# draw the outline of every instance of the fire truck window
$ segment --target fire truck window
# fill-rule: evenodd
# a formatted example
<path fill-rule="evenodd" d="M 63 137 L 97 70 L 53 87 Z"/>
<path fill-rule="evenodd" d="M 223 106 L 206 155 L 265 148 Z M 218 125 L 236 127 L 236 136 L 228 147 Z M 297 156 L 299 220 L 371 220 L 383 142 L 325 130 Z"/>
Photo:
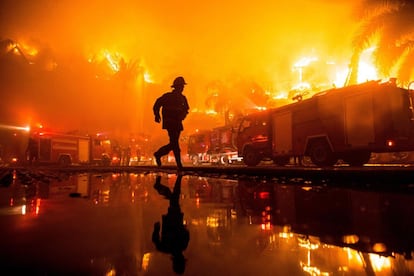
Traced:
<path fill-rule="evenodd" d="M 39 148 L 39 160 L 50 160 L 51 156 L 51 140 L 47 138 L 43 139 L 40 139 Z"/>
<path fill-rule="evenodd" d="M 241 125 L 240 130 L 242 133 L 247 127 L 248 129 L 251 125 L 251 121 L 247 119 L 243 121 Z"/>

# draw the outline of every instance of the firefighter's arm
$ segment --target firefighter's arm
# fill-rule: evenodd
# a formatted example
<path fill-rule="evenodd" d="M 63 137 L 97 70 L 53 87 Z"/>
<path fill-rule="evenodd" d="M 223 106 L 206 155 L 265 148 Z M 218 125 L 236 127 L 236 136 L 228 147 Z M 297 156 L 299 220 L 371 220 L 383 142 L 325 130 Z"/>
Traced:
<path fill-rule="evenodd" d="M 159 123 L 161 122 L 161 118 L 159 112 L 160 112 L 161 104 L 160 97 L 159 100 L 158 98 L 154 104 L 153 109 L 154 116 L 155 118 L 155 122 Z"/>

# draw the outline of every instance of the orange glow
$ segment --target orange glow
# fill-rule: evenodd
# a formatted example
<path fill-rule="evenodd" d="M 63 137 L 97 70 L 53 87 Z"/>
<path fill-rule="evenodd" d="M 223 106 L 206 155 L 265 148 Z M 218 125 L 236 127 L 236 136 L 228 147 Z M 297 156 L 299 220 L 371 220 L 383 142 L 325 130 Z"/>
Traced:
<path fill-rule="evenodd" d="M 380 253 L 382 252 L 386 252 L 387 248 L 385 244 L 381 243 L 375 243 L 373 246 L 373 251 L 376 252 Z"/>
<path fill-rule="evenodd" d="M 391 261 L 389 257 L 385 257 L 375 254 L 369 254 L 369 257 L 371 261 L 374 271 L 380 272 L 381 271 L 389 269 L 391 266 Z"/>
<path fill-rule="evenodd" d="M 0 129 L 4 129 L 19 130 L 27 132 L 31 131 L 30 130 L 30 126 L 18 126 L 8 125 L 0 124 Z"/>
<path fill-rule="evenodd" d="M 387 140 L 386 143 L 388 147 L 394 147 L 395 146 L 395 142 L 392 140 Z"/>
<path fill-rule="evenodd" d="M 143 74 L 144 80 L 146 83 L 152 83 L 154 82 L 150 73 L 146 72 Z"/>
<path fill-rule="evenodd" d="M 114 72 L 118 72 L 120 69 L 119 60 L 120 62 L 120 57 L 118 53 L 112 54 L 106 50 L 105 49 L 103 54 L 107 61 L 110 67 Z"/>
<path fill-rule="evenodd" d="M 375 65 L 374 66 L 373 53 L 376 47 L 371 47 L 362 52 L 360 59 L 358 70 L 358 83 L 362 83 L 371 80 L 376 80 L 379 78 L 378 75 L 378 71 Z"/>
<path fill-rule="evenodd" d="M 269 192 L 259 192 L 258 194 L 258 198 L 261 199 L 269 199 Z"/>
<path fill-rule="evenodd" d="M 114 74 L 120 71 L 121 67 L 121 63 L 124 59 L 120 53 L 116 51 L 112 52 L 106 49 L 102 49 L 97 55 L 95 54 L 88 58 L 88 62 L 90 63 L 94 63 L 99 64 L 103 62 L 105 63 L 112 72 Z"/>
<path fill-rule="evenodd" d="M 265 0 L 258 5 L 241 1 L 210 1 L 205 3 L 168 1 L 162 4 L 152 1 L 78 1 L 62 0 L 53 5 L 53 13 L 48 8 L 47 0 L 39 0 L 36 5 L 10 4 L 3 16 L 2 37 L 12 39 L 7 48 L 18 63 L 30 62 L 30 69 L 48 66 L 54 69 L 52 73 L 34 77 L 34 84 L 29 86 L 20 83 L 9 90 L 6 105 L 12 119 L 24 108 L 31 110 L 49 125 L 57 125 L 66 130 L 87 129 L 91 133 L 102 127 L 122 133 L 139 132 L 157 133 L 158 126 L 150 119 L 153 115 L 150 108 L 156 96 L 168 90 L 174 77 L 182 74 L 189 84 L 185 90 L 193 110 L 205 110 L 208 84 L 214 82 L 223 83 L 224 91 L 219 91 L 229 96 L 231 106 L 246 109 L 256 105 L 265 108 L 266 102 L 254 103 L 239 92 L 247 87 L 233 85 L 238 82 L 253 82 L 275 100 L 288 99 L 291 88 L 311 89 L 329 85 L 342 86 L 344 82 L 343 64 L 348 64 L 352 51 L 352 33 L 359 21 L 352 16 L 359 5 L 356 1 L 313 1 L 295 0 L 287 2 Z M 326 76 L 318 63 L 334 60 L 331 72 L 337 76 Z M 376 77 L 364 66 L 361 70 L 360 80 Z M 15 73 L 22 80 L 26 79 L 21 70 Z M 369 65 L 373 63 L 362 60 Z"/>
<path fill-rule="evenodd" d="M 262 223 L 261 225 L 261 229 L 264 231 L 268 231 L 272 229 L 272 226 L 270 222 L 266 222 L 268 223 Z"/>
<path fill-rule="evenodd" d="M 361 61 L 359 65 L 358 83 L 362 83 L 370 80 L 374 80 L 378 79 L 377 70 L 373 65 Z"/>
<path fill-rule="evenodd" d="M 288 97 L 288 93 L 286 92 L 279 92 L 272 96 L 272 98 L 276 100 L 279 99 L 287 99 Z"/>
<path fill-rule="evenodd" d="M 143 271 L 147 271 L 149 266 L 149 265 L 152 255 L 151 253 L 145 253 L 144 255 L 143 253 L 142 262 L 142 267 Z"/>
<path fill-rule="evenodd" d="M 39 198 L 37 198 L 36 201 L 35 214 L 38 215 L 40 211 L 40 207 L 41 199 Z"/>
<path fill-rule="evenodd" d="M 343 242 L 347 244 L 356 244 L 359 240 L 359 236 L 355 235 L 347 235 L 342 237 Z"/>

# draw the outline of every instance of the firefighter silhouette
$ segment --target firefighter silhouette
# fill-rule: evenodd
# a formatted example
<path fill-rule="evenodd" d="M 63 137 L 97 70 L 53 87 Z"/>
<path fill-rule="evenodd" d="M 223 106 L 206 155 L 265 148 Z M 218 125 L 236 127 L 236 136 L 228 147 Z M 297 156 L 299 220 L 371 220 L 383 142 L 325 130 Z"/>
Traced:
<path fill-rule="evenodd" d="M 152 235 L 152 241 L 155 245 L 157 250 L 161 252 L 171 254 L 173 269 L 178 275 L 184 273 L 186 261 L 182 252 L 187 248 L 190 236 L 187 228 L 183 220 L 184 215 L 180 208 L 179 201 L 181 186 L 182 175 L 178 175 L 172 193 L 169 188 L 161 183 L 161 176 L 157 176 L 154 187 L 160 195 L 163 195 L 169 202 L 168 212 L 162 216 L 162 228 L 160 222 L 156 222 L 154 225 L 154 229 Z"/>
<path fill-rule="evenodd" d="M 161 121 L 160 110 L 162 107 L 162 128 L 167 130 L 169 138 L 169 143 L 158 149 L 154 154 L 157 166 L 161 166 L 161 157 L 168 154 L 172 150 L 174 154 L 176 163 L 178 169 L 182 169 L 181 154 L 179 143 L 180 134 L 183 130 L 183 124 L 182 122 L 187 116 L 189 109 L 187 98 L 182 94 L 186 83 L 183 77 L 177 77 L 171 86 L 174 89 L 170 92 L 165 93 L 157 99 L 153 106 L 153 111 L 155 118 L 155 122 L 160 123 Z"/>

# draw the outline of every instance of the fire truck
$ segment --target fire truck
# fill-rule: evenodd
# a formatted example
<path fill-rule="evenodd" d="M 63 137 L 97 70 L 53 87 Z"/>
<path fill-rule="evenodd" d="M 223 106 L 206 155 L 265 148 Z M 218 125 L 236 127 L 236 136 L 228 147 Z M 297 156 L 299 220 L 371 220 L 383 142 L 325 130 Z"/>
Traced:
<path fill-rule="evenodd" d="M 94 136 L 75 134 L 70 134 L 39 129 L 36 129 L 31 131 L 7 130 L 0 131 L 0 156 L 3 163 L 7 165 L 14 164 L 58 164 L 62 165 L 83 164 L 116 165 L 119 163 L 118 155 L 114 147 L 109 139 L 98 136 Z"/>
<path fill-rule="evenodd" d="M 237 138 L 238 155 L 243 157 L 244 163 L 249 166 L 257 166 L 263 159 L 271 160 L 278 165 L 286 165 L 292 160 L 310 159 L 313 164 L 319 166 L 333 166 L 340 160 L 352 166 L 361 166 L 369 161 L 372 153 L 414 151 L 414 117 L 413 110 L 414 94 L 413 90 L 397 87 L 394 82 L 371 81 L 361 84 L 327 90 L 319 93 L 310 98 L 277 108 L 246 115 L 242 120 L 239 127 Z"/>
<path fill-rule="evenodd" d="M 236 163 L 242 160 L 238 155 L 237 149 L 235 145 L 235 139 L 237 132 L 235 132 L 232 126 L 222 126 L 210 130 L 206 130 L 198 132 L 189 136 L 188 143 L 188 155 L 193 165 L 199 165 L 205 163 L 225 165 Z"/>

